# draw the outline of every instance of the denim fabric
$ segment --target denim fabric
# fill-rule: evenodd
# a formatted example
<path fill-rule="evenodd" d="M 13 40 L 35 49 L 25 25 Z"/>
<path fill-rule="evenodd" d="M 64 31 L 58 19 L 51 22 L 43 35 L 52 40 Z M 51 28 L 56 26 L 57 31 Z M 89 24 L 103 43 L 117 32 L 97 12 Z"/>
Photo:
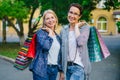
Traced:
<path fill-rule="evenodd" d="M 33 80 L 47 80 L 47 77 L 42 77 L 38 75 L 33 72 Z"/>
<path fill-rule="evenodd" d="M 47 68 L 47 72 L 48 76 L 47 74 L 48 78 L 47 76 L 48 79 L 46 80 L 56 80 L 57 75 L 58 71 L 58 67 L 57 66 L 51 67 L 53 66 L 48 66 Z"/>
<path fill-rule="evenodd" d="M 85 80 L 85 74 L 84 70 L 81 66 L 77 65 L 71 65 L 73 66 L 69 66 L 67 67 L 66 80 Z"/>
<path fill-rule="evenodd" d="M 43 77 L 40 76 L 34 73 L 33 74 L 33 80 L 56 80 L 57 75 L 58 71 L 58 67 L 56 66 L 51 67 L 53 66 L 47 66 L 47 76 Z"/>

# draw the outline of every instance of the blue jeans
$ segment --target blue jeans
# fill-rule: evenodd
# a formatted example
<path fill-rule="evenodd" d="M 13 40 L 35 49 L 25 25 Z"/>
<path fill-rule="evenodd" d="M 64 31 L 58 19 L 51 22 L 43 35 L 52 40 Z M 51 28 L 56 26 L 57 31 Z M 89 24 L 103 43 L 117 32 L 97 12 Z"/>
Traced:
<path fill-rule="evenodd" d="M 47 66 L 47 76 L 43 77 L 39 76 L 33 72 L 33 80 L 56 80 L 57 75 L 58 71 L 58 67 L 56 66 Z"/>
<path fill-rule="evenodd" d="M 73 66 L 69 66 L 67 67 L 66 80 L 85 80 L 85 75 L 84 70 L 81 66 L 77 65 L 71 65 Z"/>

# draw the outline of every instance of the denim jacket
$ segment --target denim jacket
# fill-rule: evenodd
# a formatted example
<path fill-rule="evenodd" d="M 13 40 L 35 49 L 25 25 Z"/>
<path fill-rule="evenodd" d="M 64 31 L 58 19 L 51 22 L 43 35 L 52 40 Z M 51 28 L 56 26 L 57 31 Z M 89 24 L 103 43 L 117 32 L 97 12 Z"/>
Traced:
<path fill-rule="evenodd" d="M 43 77 L 47 75 L 47 64 L 48 58 L 49 50 L 52 44 L 53 40 L 49 35 L 48 37 L 48 32 L 45 31 L 41 29 L 37 31 L 36 34 L 36 55 L 29 68 L 30 70 L 31 71 L 40 76 Z M 58 60 L 58 70 L 61 71 L 62 70 L 61 63 L 61 50 L 59 51 Z M 60 43 L 60 47 L 61 46 L 61 42 L 60 37 L 56 34 L 58 42 Z"/>

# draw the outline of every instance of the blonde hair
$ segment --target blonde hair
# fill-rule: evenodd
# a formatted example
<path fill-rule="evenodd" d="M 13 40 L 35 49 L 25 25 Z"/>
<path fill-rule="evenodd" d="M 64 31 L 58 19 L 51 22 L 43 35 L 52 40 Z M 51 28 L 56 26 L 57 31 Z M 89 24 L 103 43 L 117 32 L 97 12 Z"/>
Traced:
<path fill-rule="evenodd" d="M 43 21 L 42 26 L 43 28 L 45 24 L 44 21 L 45 23 L 45 18 L 46 14 L 50 13 L 53 14 L 56 19 L 56 22 L 55 29 L 58 25 L 58 18 L 54 11 L 50 9 L 46 10 L 43 14 Z"/>

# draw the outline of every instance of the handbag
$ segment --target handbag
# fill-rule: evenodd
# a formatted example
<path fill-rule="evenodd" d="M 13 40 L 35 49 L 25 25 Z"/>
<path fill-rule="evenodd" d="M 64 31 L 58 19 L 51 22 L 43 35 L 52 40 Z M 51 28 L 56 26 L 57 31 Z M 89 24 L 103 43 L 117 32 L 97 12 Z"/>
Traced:
<path fill-rule="evenodd" d="M 89 58 L 91 62 L 97 62 L 102 60 L 103 58 L 103 56 L 101 50 L 101 46 L 100 46 L 97 34 L 96 29 L 95 27 L 90 27 L 90 32 L 88 40 L 88 45 L 87 43 L 88 48 Z"/>
<path fill-rule="evenodd" d="M 32 36 L 27 38 L 24 43 L 24 45 L 23 45 L 18 53 L 18 54 L 15 60 L 14 67 L 20 70 L 23 70 L 27 68 L 32 61 L 32 60 L 35 56 L 35 47 L 36 43 L 35 45 L 36 34 L 34 34 L 32 38 Z"/>

